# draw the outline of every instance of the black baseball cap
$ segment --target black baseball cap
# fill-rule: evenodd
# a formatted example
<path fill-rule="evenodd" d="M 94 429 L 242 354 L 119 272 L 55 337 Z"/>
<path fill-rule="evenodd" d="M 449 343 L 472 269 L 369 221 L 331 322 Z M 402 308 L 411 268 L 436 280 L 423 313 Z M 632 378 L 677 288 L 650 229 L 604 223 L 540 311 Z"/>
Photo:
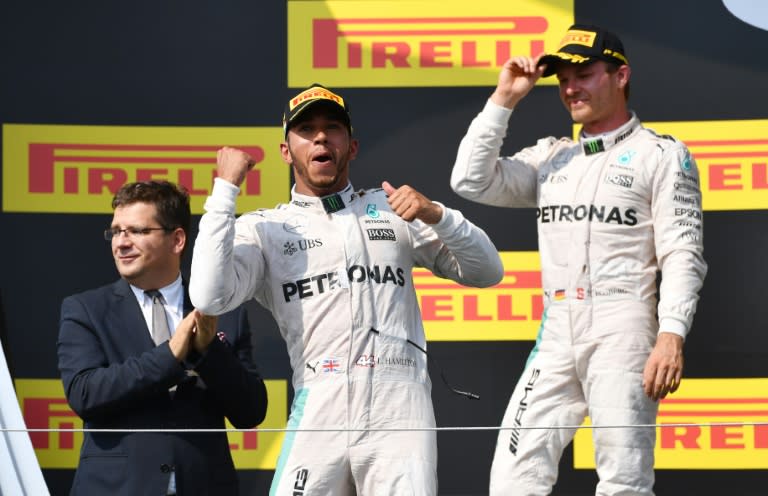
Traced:
<path fill-rule="evenodd" d="M 543 73 L 543 77 L 549 76 L 555 73 L 560 63 L 584 64 L 599 60 L 620 65 L 629 65 L 622 42 L 615 34 L 596 26 L 581 24 L 574 24 L 569 28 L 561 42 L 557 52 L 543 56 L 539 59 L 538 66 L 546 63 L 547 67 Z"/>
<path fill-rule="evenodd" d="M 329 89 L 319 84 L 315 83 L 289 100 L 285 108 L 283 116 L 283 123 L 284 135 L 286 135 L 292 123 L 307 109 L 313 106 L 320 105 L 324 105 L 328 107 L 330 111 L 336 113 L 351 131 L 351 123 L 348 103 L 340 96 Z"/>

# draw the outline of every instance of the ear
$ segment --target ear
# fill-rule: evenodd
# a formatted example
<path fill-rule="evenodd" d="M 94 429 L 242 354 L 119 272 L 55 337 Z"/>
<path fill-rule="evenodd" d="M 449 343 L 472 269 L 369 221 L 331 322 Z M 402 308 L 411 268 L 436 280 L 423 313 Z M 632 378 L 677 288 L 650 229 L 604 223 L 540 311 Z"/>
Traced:
<path fill-rule="evenodd" d="M 171 234 L 173 243 L 173 251 L 178 254 L 181 255 L 186 245 L 187 237 L 186 232 L 181 227 L 177 227 Z"/>
<path fill-rule="evenodd" d="M 291 165 L 293 161 L 291 155 L 290 148 L 287 142 L 288 137 L 287 136 L 285 141 L 280 144 L 280 151 L 282 160 L 287 164 Z"/>
<path fill-rule="evenodd" d="M 624 88 L 629 82 L 631 74 L 631 68 L 627 65 L 623 65 L 618 68 L 616 73 L 617 77 L 617 81 L 619 89 L 623 90 Z"/>
<path fill-rule="evenodd" d="M 353 139 L 350 141 L 349 154 L 349 159 L 351 160 L 355 159 L 358 152 L 359 146 L 359 142 L 357 139 Z"/>

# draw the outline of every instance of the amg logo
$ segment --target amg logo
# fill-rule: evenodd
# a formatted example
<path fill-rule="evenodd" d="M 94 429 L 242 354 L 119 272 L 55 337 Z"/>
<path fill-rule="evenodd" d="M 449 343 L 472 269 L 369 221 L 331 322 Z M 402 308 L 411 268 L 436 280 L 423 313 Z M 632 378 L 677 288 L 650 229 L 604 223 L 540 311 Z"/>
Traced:
<path fill-rule="evenodd" d="M 396 237 L 393 229 L 367 229 L 368 236 L 370 241 L 377 240 L 396 241 Z"/>
<path fill-rule="evenodd" d="M 305 490 L 308 477 L 308 469 L 299 469 L 296 474 L 296 480 L 294 486 L 293 496 L 302 496 L 305 494 Z"/>
<path fill-rule="evenodd" d="M 529 405 L 528 395 L 532 390 L 535 383 L 540 374 L 540 369 L 533 369 L 530 378 L 525 386 L 523 396 L 519 403 L 518 407 L 513 420 L 513 428 L 511 431 L 509 449 L 513 456 L 517 454 L 520 435 L 520 430 L 522 426 L 522 418 Z"/>
<path fill-rule="evenodd" d="M 627 188 L 631 188 L 634 180 L 633 176 L 626 175 L 622 174 L 610 174 L 605 176 L 605 182 L 609 184 L 613 184 L 619 186 Z"/>

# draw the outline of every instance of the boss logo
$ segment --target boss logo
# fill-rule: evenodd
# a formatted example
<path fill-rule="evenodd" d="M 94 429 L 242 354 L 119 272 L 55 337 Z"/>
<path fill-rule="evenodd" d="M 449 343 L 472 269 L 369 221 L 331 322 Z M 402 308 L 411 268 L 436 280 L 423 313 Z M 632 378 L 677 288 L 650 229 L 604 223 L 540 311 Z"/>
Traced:
<path fill-rule="evenodd" d="M 627 188 L 631 188 L 634 180 L 633 176 L 626 175 L 622 174 L 610 174 L 605 177 L 605 183 L 611 184 Z"/>
<path fill-rule="evenodd" d="M 378 229 L 366 229 L 370 241 L 379 240 L 392 241 L 396 241 L 395 233 L 393 229 L 387 229 L 382 228 Z"/>

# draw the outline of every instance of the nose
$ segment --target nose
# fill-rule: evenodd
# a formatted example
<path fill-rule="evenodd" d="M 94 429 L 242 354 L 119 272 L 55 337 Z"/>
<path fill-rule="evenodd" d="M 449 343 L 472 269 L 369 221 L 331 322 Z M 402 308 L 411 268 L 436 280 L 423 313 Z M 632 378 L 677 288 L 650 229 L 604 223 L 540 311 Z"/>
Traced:
<path fill-rule="evenodd" d="M 577 83 L 571 79 L 570 79 L 562 84 L 562 90 L 566 95 L 571 96 L 578 93 L 579 89 Z"/>
<path fill-rule="evenodd" d="M 126 246 L 130 245 L 132 241 L 130 236 L 127 230 L 122 230 L 116 234 L 113 234 L 112 240 L 113 244 L 119 247 Z"/>
<path fill-rule="evenodd" d="M 326 133 L 324 129 L 318 129 L 314 137 L 313 142 L 317 144 L 324 143 L 326 143 L 328 138 Z"/>

